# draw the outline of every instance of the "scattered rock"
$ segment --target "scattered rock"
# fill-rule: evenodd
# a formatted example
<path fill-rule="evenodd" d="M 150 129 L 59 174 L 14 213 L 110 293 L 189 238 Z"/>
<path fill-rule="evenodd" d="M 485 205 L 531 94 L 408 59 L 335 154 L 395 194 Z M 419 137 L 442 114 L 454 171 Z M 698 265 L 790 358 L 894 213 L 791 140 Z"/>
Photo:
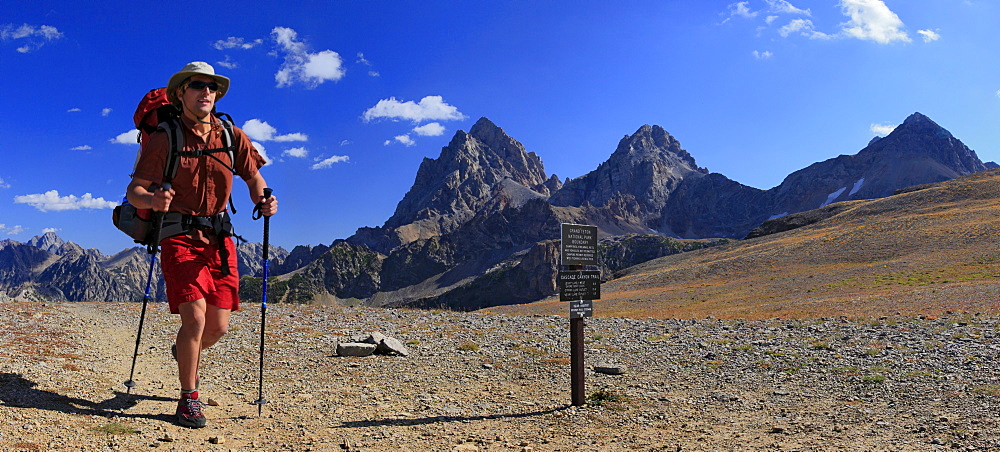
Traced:
<path fill-rule="evenodd" d="M 599 364 L 594 366 L 593 370 L 597 373 L 605 374 L 610 375 L 624 375 L 627 371 L 627 366 L 623 365 Z"/>
<path fill-rule="evenodd" d="M 408 356 L 409 352 L 402 342 L 392 337 L 385 337 L 378 343 L 377 352 L 391 355 Z"/>
<path fill-rule="evenodd" d="M 234 316 L 232 333 L 206 354 L 202 385 L 224 405 L 205 397 L 209 427 L 198 431 L 174 425 L 176 367 L 162 345 L 174 341 L 176 316 L 148 315 L 142 341 L 159 347 L 140 359 L 135 378 L 140 384 L 129 398 L 117 397 L 129 368 L 133 334 L 109 335 L 100 332 L 133 330 L 139 306 L 126 303 L 52 304 L 50 316 L 31 317 L 38 305 L 0 302 L 0 349 L 0 450 L 223 450 L 379 451 L 384 450 L 760 450 L 820 447 L 825 450 L 992 450 L 1000 447 L 1000 420 L 996 416 L 997 379 L 993 363 L 1000 362 L 1000 315 L 951 314 L 938 321 L 915 318 L 778 320 L 588 319 L 587 328 L 603 338 L 586 349 L 593 369 L 620 367 L 627 377 L 598 377 L 587 381 L 587 394 L 603 390 L 628 400 L 616 405 L 570 407 L 565 356 L 569 341 L 564 318 L 320 306 L 278 305 L 267 329 L 283 340 L 268 339 L 262 394 L 272 401 L 257 415 L 257 361 L 255 317 L 251 315 Z M 326 359 L 340 338 L 363 343 L 367 335 L 351 339 L 350 332 L 377 327 L 420 340 L 420 359 Z M 120 426 L 141 433 L 105 435 L 94 430 Z M 458 354 L 453 344 L 476 342 L 476 351 Z M 837 344 L 835 353 L 816 344 Z"/>
<path fill-rule="evenodd" d="M 354 342 L 350 343 L 337 343 L 337 355 L 347 357 L 363 357 L 373 355 L 377 347 L 375 344 Z"/>

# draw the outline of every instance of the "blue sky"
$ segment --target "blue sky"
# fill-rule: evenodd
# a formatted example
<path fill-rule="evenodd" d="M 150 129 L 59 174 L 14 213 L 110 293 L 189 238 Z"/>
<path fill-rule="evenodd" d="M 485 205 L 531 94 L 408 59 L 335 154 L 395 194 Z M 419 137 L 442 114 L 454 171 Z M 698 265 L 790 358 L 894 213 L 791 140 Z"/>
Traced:
<path fill-rule="evenodd" d="M 52 229 L 68 240 L 111 254 L 132 244 L 110 224 L 111 207 L 122 198 L 137 148 L 131 118 L 139 98 L 190 61 L 207 61 L 233 82 L 219 109 L 231 114 L 272 161 L 262 172 L 281 201 L 281 211 L 272 222 L 271 243 L 288 248 L 349 237 L 360 226 L 381 226 L 412 184 L 419 164 L 425 157 L 436 158 L 457 130 L 467 130 L 484 115 L 541 157 L 549 174 L 579 178 L 608 158 L 621 138 L 647 123 L 665 127 L 702 166 L 748 185 L 767 190 L 793 171 L 840 154 L 853 154 L 916 111 L 926 114 L 975 150 L 984 161 L 1000 159 L 1000 5 L 990 0 L 662 1 L 306 1 L 292 2 L 116 2 L 37 1 L 8 2 L 0 19 L 0 131 L 4 144 L 0 169 L 0 237 L 23 241 Z M 236 186 L 236 232 L 260 242 L 261 224 L 249 220 L 251 207 L 243 186 Z"/>

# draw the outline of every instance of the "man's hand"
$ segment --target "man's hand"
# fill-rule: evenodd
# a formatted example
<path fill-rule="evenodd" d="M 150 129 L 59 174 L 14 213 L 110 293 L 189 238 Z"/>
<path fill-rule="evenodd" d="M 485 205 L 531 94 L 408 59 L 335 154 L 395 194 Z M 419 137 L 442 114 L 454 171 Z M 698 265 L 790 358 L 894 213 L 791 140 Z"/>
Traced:
<path fill-rule="evenodd" d="M 265 198 L 261 197 L 261 200 L 258 205 L 260 213 L 264 216 L 272 216 L 277 213 L 278 209 L 278 203 L 277 199 L 273 194 L 269 198 Z"/>
<path fill-rule="evenodd" d="M 151 208 L 155 211 L 162 212 L 167 212 L 174 196 L 176 192 L 168 184 L 156 190 L 152 194 Z"/>

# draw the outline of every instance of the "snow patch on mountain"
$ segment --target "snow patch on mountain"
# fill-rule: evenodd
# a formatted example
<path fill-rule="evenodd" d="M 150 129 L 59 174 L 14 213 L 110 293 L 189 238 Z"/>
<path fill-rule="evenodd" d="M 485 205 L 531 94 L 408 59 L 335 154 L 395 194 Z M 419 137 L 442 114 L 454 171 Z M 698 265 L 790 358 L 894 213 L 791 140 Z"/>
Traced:
<path fill-rule="evenodd" d="M 851 191 L 850 191 L 848 196 L 852 196 L 858 192 L 862 187 L 864 185 L 865 179 L 866 178 L 862 177 L 855 183 Z"/>
<path fill-rule="evenodd" d="M 824 207 L 832 202 L 840 196 L 843 192 L 847 190 L 847 187 L 843 187 L 838 190 L 834 192 L 829 194 L 826 201 L 818 207 Z"/>

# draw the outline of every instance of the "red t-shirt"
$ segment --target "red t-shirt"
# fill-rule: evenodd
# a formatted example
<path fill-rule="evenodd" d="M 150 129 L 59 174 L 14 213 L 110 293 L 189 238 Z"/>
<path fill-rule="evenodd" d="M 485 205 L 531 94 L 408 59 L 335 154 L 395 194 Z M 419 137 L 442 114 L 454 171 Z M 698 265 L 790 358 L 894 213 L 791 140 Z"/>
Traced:
<path fill-rule="evenodd" d="M 242 130 L 234 126 L 234 162 L 230 162 L 229 153 L 219 152 L 206 156 L 180 156 L 176 175 L 170 182 L 176 193 L 171 203 L 170 211 L 199 216 L 210 216 L 224 211 L 233 187 L 232 173 L 227 166 L 231 165 L 238 175 L 245 181 L 254 177 L 265 162 Z M 148 180 L 158 184 L 163 184 L 164 168 L 170 151 L 167 133 L 157 132 L 150 135 L 137 162 L 132 177 Z M 194 133 L 195 121 L 182 116 L 180 128 L 184 137 L 183 151 L 205 150 L 222 148 L 225 130 L 217 118 L 212 117 L 213 125 L 209 134 L 204 137 Z"/>

